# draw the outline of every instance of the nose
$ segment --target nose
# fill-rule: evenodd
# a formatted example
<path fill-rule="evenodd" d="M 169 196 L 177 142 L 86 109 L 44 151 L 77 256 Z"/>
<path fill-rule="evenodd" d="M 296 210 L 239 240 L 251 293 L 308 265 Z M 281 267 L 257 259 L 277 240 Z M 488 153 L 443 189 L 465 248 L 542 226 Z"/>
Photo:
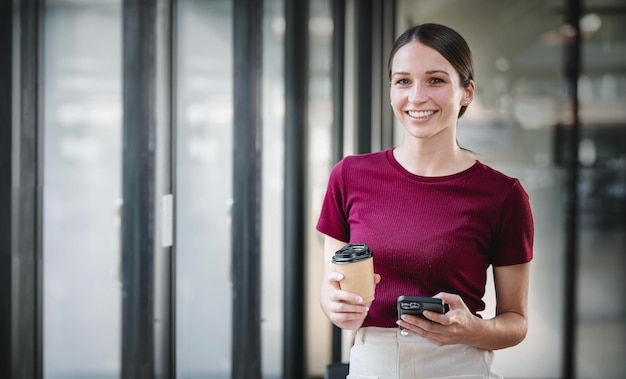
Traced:
<path fill-rule="evenodd" d="M 408 95 L 408 101 L 412 103 L 419 103 L 423 102 L 426 98 L 425 92 L 420 84 L 416 82 L 410 87 Z"/>

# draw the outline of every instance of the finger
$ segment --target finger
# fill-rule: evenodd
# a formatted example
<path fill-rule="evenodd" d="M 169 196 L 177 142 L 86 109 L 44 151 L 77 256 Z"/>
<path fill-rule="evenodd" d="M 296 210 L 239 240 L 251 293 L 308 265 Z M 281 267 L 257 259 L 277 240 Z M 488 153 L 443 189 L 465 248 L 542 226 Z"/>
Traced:
<path fill-rule="evenodd" d="M 416 316 L 410 315 L 402 315 L 401 318 L 402 326 L 411 329 L 417 328 L 421 328 L 421 324 L 428 322 Z"/>
<path fill-rule="evenodd" d="M 437 313 L 438 312 L 427 311 L 423 311 L 423 314 L 425 318 L 432 322 L 434 322 L 443 325 L 448 325 L 449 323 L 449 317 L 443 314 Z"/>
<path fill-rule="evenodd" d="M 367 307 L 342 303 L 332 303 L 330 306 L 329 318 L 331 322 L 335 323 L 339 323 L 350 322 L 356 320 L 364 320 L 367 315 L 368 309 Z"/>
<path fill-rule="evenodd" d="M 442 299 L 446 303 L 452 305 L 458 305 L 459 303 L 463 303 L 463 302 L 460 296 L 455 294 L 445 292 L 441 292 L 436 295 L 433 297 Z"/>
<path fill-rule="evenodd" d="M 410 331 L 412 330 L 412 324 L 409 323 L 401 319 L 396 321 L 396 324 L 402 328 L 403 330 Z"/>
<path fill-rule="evenodd" d="M 359 314 L 363 315 L 368 313 L 369 307 L 362 305 L 351 304 L 342 302 L 334 302 L 329 305 L 329 311 L 336 313 L 346 313 Z"/>
<path fill-rule="evenodd" d="M 444 292 L 441 292 L 434 296 L 442 299 L 448 306 L 450 310 L 455 309 L 459 309 L 466 308 L 466 306 L 462 298 L 458 295 Z"/>
<path fill-rule="evenodd" d="M 363 302 L 363 298 L 357 294 L 351 292 L 340 290 L 340 289 L 330 292 L 330 300 L 336 302 L 342 302 L 354 304 L 360 304 Z M 362 307 L 365 305 L 359 305 Z"/>
<path fill-rule="evenodd" d="M 433 296 L 433 298 L 439 298 L 444 300 L 445 301 L 447 300 L 445 299 L 450 299 L 451 296 L 455 296 L 453 294 L 445 292 L 440 292 Z"/>
<path fill-rule="evenodd" d="M 402 328 L 400 329 L 402 329 L 410 334 L 413 334 L 422 336 L 424 333 L 424 329 L 421 328 L 415 324 L 411 322 L 401 319 L 396 321 L 396 324 Z"/>
<path fill-rule="evenodd" d="M 332 282 L 338 282 L 342 280 L 343 280 L 344 276 L 340 272 L 334 271 L 330 271 L 327 276 L 327 280 L 331 281 Z"/>
<path fill-rule="evenodd" d="M 331 312 L 329 315 L 329 320 L 334 323 L 337 324 L 337 323 L 341 324 L 342 323 L 349 322 L 357 320 L 363 320 L 366 316 L 362 313 L 353 313 L 335 312 Z"/>
<path fill-rule="evenodd" d="M 344 278 L 343 274 L 339 273 L 340 272 L 333 271 L 328 274 L 327 277 L 328 282 L 336 289 L 340 289 L 340 281 Z"/>
<path fill-rule="evenodd" d="M 433 332 L 434 331 L 439 331 L 441 327 L 440 323 L 430 319 L 423 319 L 423 318 L 411 315 L 404 315 L 400 318 L 407 324 L 403 324 L 403 326 L 407 326 L 411 329 L 417 332 L 421 335 L 423 331 Z M 427 313 L 434 313 L 432 312 L 424 311 L 423 313 L 425 317 Z"/>

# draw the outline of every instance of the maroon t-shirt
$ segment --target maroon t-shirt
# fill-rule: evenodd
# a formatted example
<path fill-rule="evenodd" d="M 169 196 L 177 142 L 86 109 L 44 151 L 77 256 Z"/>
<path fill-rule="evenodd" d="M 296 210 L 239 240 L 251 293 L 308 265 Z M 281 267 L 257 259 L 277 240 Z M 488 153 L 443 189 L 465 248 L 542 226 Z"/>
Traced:
<path fill-rule="evenodd" d="M 471 168 L 457 174 L 440 177 L 421 177 L 407 171 L 393 158 L 393 150 L 380 152 L 346 157 L 335 165 L 331 173 L 317 228 L 320 232 L 339 240 L 352 243 L 367 243 L 374 253 L 374 269 L 382 278 L 376 289 L 376 297 L 362 326 L 396 327 L 397 312 L 396 303 L 399 295 L 432 296 L 442 291 L 460 295 L 473 314 L 485 309 L 483 300 L 488 267 L 528 263 L 532 258 L 534 227 L 528 196 L 518 180 L 507 176 L 477 161 Z"/>

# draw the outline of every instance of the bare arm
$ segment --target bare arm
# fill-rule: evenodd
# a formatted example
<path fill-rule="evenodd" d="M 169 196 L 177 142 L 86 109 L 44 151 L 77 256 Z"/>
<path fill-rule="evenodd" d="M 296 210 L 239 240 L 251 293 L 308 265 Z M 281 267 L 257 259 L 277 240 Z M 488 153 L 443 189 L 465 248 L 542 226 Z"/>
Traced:
<path fill-rule="evenodd" d="M 492 350 L 504 348 L 516 345 L 523 341 L 526 336 L 527 331 L 528 307 L 528 295 L 530 263 L 499 267 L 494 267 L 494 278 L 496 294 L 496 316 L 490 320 L 486 320 L 487 326 L 487 333 L 481 344 L 490 345 Z"/>
<path fill-rule="evenodd" d="M 340 250 L 346 243 L 325 235 L 324 246 L 324 276 L 321 287 L 320 294 L 320 303 L 323 311 L 331 322 L 341 328 L 352 330 L 358 329 L 362 324 L 366 316 L 369 309 L 369 304 L 350 304 L 347 302 L 358 303 L 362 301 L 359 295 L 345 291 L 340 289 L 340 280 L 344 277 L 336 271 L 331 261 L 336 251 Z M 377 276 L 376 283 L 380 278 Z"/>
<path fill-rule="evenodd" d="M 530 263 L 498 267 L 494 267 L 494 281 L 496 293 L 496 317 L 487 320 L 476 317 L 471 313 L 458 295 L 443 293 L 437 295 L 449 304 L 451 310 L 444 315 L 425 312 L 425 315 L 436 323 L 408 316 L 400 324 L 413 333 L 420 335 L 438 345 L 456 344 L 461 343 L 489 350 L 495 350 L 510 347 L 518 344 L 525 338 L 527 331 L 527 312 Z"/>

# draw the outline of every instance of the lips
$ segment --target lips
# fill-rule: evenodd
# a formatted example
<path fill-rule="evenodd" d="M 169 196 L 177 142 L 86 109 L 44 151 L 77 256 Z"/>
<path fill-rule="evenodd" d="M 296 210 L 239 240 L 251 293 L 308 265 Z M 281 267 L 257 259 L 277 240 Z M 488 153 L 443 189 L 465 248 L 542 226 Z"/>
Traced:
<path fill-rule="evenodd" d="M 420 119 L 427 118 L 431 116 L 437 112 L 432 110 L 431 110 L 429 111 L 407 111 L 407 113 L 411 118 Z"/>

